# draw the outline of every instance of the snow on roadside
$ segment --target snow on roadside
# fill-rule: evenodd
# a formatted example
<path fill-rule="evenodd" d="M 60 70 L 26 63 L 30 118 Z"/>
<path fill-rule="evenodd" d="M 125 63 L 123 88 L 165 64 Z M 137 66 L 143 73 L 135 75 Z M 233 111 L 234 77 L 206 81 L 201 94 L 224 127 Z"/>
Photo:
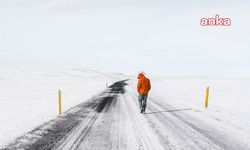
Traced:
<path fill-rule="evenodd" d="M 196 112 L 186 112 L 190 115 L 198 118 L 207 124 L 211 125 L 211 127 L 216 128 L 225 132 L 240 139 L 250 147 L 250 119 L 249 121 L 250 111 L 249 107 L 250 103 L 250 95 L 248 87 L 250 83 L 250 78 L 238 78 L 194 77 L 179 77 L 165 78 L 163 77 L 159 78 L 151 77 L 152 90 L 148 96 L 157 99 L 161 103 L 166 103 L 170 104 L 178 109 L 192 108 Z M 207 86 L 211 87 L 210 88 L 209 104 L 207 110 L 204 109 L 205 97 L 205 91 Z M 134 89 L 136 86 L 134 83 Z"/>
<path fill-rule="evenodd" d="M 16 69 L 8 69 L 5 68 L 0 71 L 0 134 L 0 148 L 16 138 L 31 130 L 37 126 L 56 117 L 58 113 L 58 103 L 57 91 L 61 88 L 62 94 L 63 111 L 64 111 L 90 98 L 99 92 L 100 92 L 106 88 L 106 82 L 109 86 L 113 82 L 126 78 L 126 77 L 121 74 L 109 73 L 101 73 L 93 70 L 69 69 L 48 70 Z"/>

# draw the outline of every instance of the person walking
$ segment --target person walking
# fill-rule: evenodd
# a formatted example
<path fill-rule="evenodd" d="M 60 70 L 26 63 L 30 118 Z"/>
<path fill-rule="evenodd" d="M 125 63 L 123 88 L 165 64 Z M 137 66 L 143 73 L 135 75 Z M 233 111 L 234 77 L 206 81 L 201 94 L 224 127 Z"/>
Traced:
<path fill-rule="evenodd" d="M 141 113 L 145 113 L 146 109 L 147 101 L 148 94 L 151 88 L 150 80 L 148 78 L 147 79 L 143 73 L 139 73 L 138 76 L 138 80 L 139 78 L 137 85 L 137 90 L 139 94 L 138 100 L 139 102 L 140 111 Z"/>

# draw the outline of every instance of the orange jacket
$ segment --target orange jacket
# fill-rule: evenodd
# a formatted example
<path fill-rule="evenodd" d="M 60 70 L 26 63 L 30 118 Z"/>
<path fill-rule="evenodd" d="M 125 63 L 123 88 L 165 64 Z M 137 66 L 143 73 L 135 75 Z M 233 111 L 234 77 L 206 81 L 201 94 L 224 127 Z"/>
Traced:
<path fill-rule="evenodd" d="M 145 74 L 140 73 L 138 76 L 138 80 L 139 78 L 137 85 L 137 89 L 139 94 L 148 94 L 149 90 L 150 92 L 151 87 L 150 80 L 143 75 Z"/>

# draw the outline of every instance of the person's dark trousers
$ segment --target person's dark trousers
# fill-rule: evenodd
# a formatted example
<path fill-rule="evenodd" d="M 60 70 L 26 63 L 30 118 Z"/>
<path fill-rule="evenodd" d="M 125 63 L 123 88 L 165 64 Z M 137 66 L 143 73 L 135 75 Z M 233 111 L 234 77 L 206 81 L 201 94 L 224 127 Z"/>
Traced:
<path fill-rule="evenodd" d="M 145 112 L 147 103 L 147 99 L 148 95 L 146 94 L 139 94 L 139 97 L 138 98 L 140 110 L 143 110 L 141 111 Z"/>

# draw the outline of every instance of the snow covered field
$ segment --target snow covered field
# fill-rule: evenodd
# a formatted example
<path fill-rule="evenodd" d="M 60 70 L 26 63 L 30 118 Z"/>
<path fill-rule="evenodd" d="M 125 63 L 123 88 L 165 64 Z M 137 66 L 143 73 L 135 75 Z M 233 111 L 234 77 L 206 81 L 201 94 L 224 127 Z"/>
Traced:
<path fill-rule="evenodd" d="M 202 110 L 204 108 L 205 100 L 205 91 L 207 86 L 211 87 L 210 88 L 209 101 L 208 109 L 206 110 L 207 114 L 213 116 L 218 119 L 223 121 L 230 122 L 230 125 L 234 125 L 242 129 L 250 129 L 250 119 L 249 121 L 250 112 L 249 108 L 250 102 L 250 94 L 249 92 L 250 78 L 223 78 L 215 77 L 211 78 L 207 77 L 182 77 L 180 78 L 170 78 L 160 79 L 153 82 L 152 96 L 157 95 L 162 97 L 169 102 L 173 103 L 172 102 L 185 107 L 190 107 L 200 109 Z"/>
<path fill-rule="evenodd" d="M 249 122 L 250 111 L 248 110 L 250 95 L 247 88 L 250 83 L 250 79 L 244 78 L 173 77 L 151 77 L 152 87 L 148 100 L 148 108 L 145 115 L 141 116 L 138 109 L 137 102 L 136 83 L 137 81 L 135 77 L 130 76 L 131 80 L 127 81 L 126 93 L 119 96 L 111 101 L 109 107 L 105 106 L 105 111 L 97 113 L 90 111 L 90 115 L 95 116 L 96 121 L 90 121 L 91 125 L 86 124 L 87 120 L 83 120 L 82 126 L 77 127 L 67 140 L 71 143 L 78 139 L 74 136 L 79 134 L 84 129 L 85 125 L 90 127 L 90 133 L 81 137 L 85 139 L 83 143 L 79 143 L 80 147 L 99 147 L 106 145 L 106 150 L 112 147 L 128 149 L 184 149 L 201 149 L 205 148 L 216 149 L 230 149 L 241 148 L 246 149 L 250 148 L 250 120 Z M 56 117 L 58 112 L 57 105 L 57 90 L 61 88 L 63 95 L 63 110 L 65 111 L 87 100 L 106 89 L 106 82 L 110 84 L 115 81 L 125 79 L 129 77 L 121 74 L 103 73 L 91 70 L 72 69 L 43 71 L 27 70 L 14 70 L 2 69 L 0 73 L 0 147 L 2 147 L 12 141 L 16 138 L 32 130 L 36 127 Z M 205 90 L 208 85 L 210 88 L 210 93 L 208 109 L 204 109 Z"/>
<path fill-rule="evenodd" d="M 58 113 L 58 97 L 57 93 L 60 88 L 62 92 L 62 96 L 63 110 L 64 111 L 90 98 L 99 92 L 100 92 L 106 88 L 106 81 L 109 85 L 113 82 L 125 78 L 118 74 L 105 74 L 91 70 L 69 69 L 46 70 L 22 69 L 4 69 L 2 68 L 0 72 L 0 125 L 0 147 L 29 131 L 39 125 L 56 117 Z"/>
<path fill-rule="evenodd" d="M 152 82 L 152 89 L 150 97 L 155 98 L 157 97 L 159 100 L 181 109 L 192 108 L 195 112 L 189 111 L 190 115 L 199 118 L 203 122 L 210 124 L 210 127 L 217 129 L 224 132 L 233 137 L 235 137 L 244 143 L 248 145 L 248 148 L 250 148 L 250 118 L 249 120 L 250 112 L 250 94 L 249 90 L 250 80 L 249 78 L 235 78 L 209 77 L 178 77 L 174 78 L 159 78 Z M 211 87 L 210 88 L 210 92 L 208 108 L 204 110 L 205 98 L 205 91 L 207 86 Z"/>

